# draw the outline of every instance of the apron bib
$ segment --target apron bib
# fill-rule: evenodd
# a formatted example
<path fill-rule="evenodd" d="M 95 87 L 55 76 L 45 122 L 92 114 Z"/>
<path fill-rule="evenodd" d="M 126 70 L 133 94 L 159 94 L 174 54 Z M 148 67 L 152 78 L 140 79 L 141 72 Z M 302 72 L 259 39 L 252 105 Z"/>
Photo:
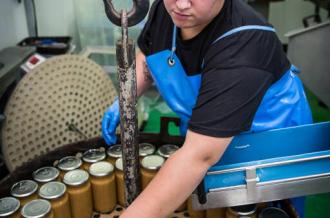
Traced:
<path fill-rule="evenodd" d="M 272 129 L 313 123 L 310 109 L 304 91 L 302 83 L 296 74 L 299 71 L 292 65 L 290 69 L 283 74 L 281 78 L 269 87 L 262 100 L 255 115 L 250 131 L 257 132 Z M 172 50 L 165 50 L 146 57 L 147 64 L 156 85 L 160 93 L 168 105 L 181 119 L 181 126 L 185 127 L 185 132 L 194 107 L 196 102 L 201 83 L 201 75 L 188 76 L 175 53 L 176 45 L 176 27 L 174 27 L 172 42 Z M 241 31 L 255 30 L 276 32 L 272 27 L 264 26 L 248 25 L 235 28 L 225 33 L 215 40 L 212 44 L 216 43 L 224 38 Z"/>

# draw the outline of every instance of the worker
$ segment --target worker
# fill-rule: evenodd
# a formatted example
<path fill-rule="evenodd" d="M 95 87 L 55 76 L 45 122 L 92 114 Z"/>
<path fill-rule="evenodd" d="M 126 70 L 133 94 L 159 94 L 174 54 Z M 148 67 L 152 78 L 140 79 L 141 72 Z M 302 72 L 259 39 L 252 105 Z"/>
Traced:
<path fill-rule="evenodd" d="M 187 199 L 203 178 L 209 167 L 218 162 L 233 137 L 243 132 L 256 132 L 277 128 L 312 123 L 311 114 L 301 82 L 297 75 L 297 70 L 288 60 L 276 35 L 274 28 L 242 0 L 155 0 L 151 7 L 147 21 L 137 41 L 140 51 L 136 57 L 137 93 L 140 97 L 153 82 L 168 105 L 181 119 L 180 132 L 185 135 L 184 144 L 166 163 L 148 186 L 122 214 L 121 218 L 166 218 Z M 116 143 L 115 130 L 119 122 L 119 107 L 117 99 L 106 112 L 102 122 L 102 134 L 108 144 Z"/>

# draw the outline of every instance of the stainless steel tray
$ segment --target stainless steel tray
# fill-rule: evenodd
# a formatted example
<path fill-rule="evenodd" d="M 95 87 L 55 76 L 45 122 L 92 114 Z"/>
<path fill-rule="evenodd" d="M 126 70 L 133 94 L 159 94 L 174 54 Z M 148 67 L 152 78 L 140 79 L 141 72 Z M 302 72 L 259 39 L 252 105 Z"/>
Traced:
<path fill-rule="evenodd" d="M 330 192 L 330 122 L 313 124 L 267 131 L 259 133 L 251 133 L 243 134 L 234 138 L 224 155 L 218 163 L 209 169 L 202 183 L 193 195 L 193 207 L 200 209 L 235 206 L 253 203 L 272 201 L 277 200 L 319 193 Z"/>

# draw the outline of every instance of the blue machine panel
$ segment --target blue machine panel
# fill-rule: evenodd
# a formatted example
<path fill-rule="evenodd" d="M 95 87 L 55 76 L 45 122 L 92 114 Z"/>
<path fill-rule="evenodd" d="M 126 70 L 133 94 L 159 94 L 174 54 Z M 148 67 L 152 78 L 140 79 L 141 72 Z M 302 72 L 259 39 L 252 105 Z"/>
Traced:
<path fill-rule="evenodd" d="M 256 168 L 256 174 L 259 184 L 263 183 L 280 181 L 301 180 L 330 174 L 330 122 L 320 123 L 286 128 L 256 133 L 247 133 L 235 137 L 222 158 L 217 164 L 210 168 L 204 180 L 204 187 L 206 192 L 213 189 L 229 188 L 233 186 L 246 185 L 246 168 Z"/>

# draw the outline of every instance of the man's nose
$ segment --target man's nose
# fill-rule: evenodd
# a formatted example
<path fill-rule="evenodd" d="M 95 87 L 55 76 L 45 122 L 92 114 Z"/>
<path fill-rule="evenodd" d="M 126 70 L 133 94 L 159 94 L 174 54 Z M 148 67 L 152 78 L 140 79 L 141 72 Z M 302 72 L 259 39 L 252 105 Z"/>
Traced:
<path fill-rule="evenodd" d="M 176 0 L 176 4 L 178 8 L 178 9 L 183 10 L 188 8 L 191 7 L 191 1 L 189 0 Z"/>

